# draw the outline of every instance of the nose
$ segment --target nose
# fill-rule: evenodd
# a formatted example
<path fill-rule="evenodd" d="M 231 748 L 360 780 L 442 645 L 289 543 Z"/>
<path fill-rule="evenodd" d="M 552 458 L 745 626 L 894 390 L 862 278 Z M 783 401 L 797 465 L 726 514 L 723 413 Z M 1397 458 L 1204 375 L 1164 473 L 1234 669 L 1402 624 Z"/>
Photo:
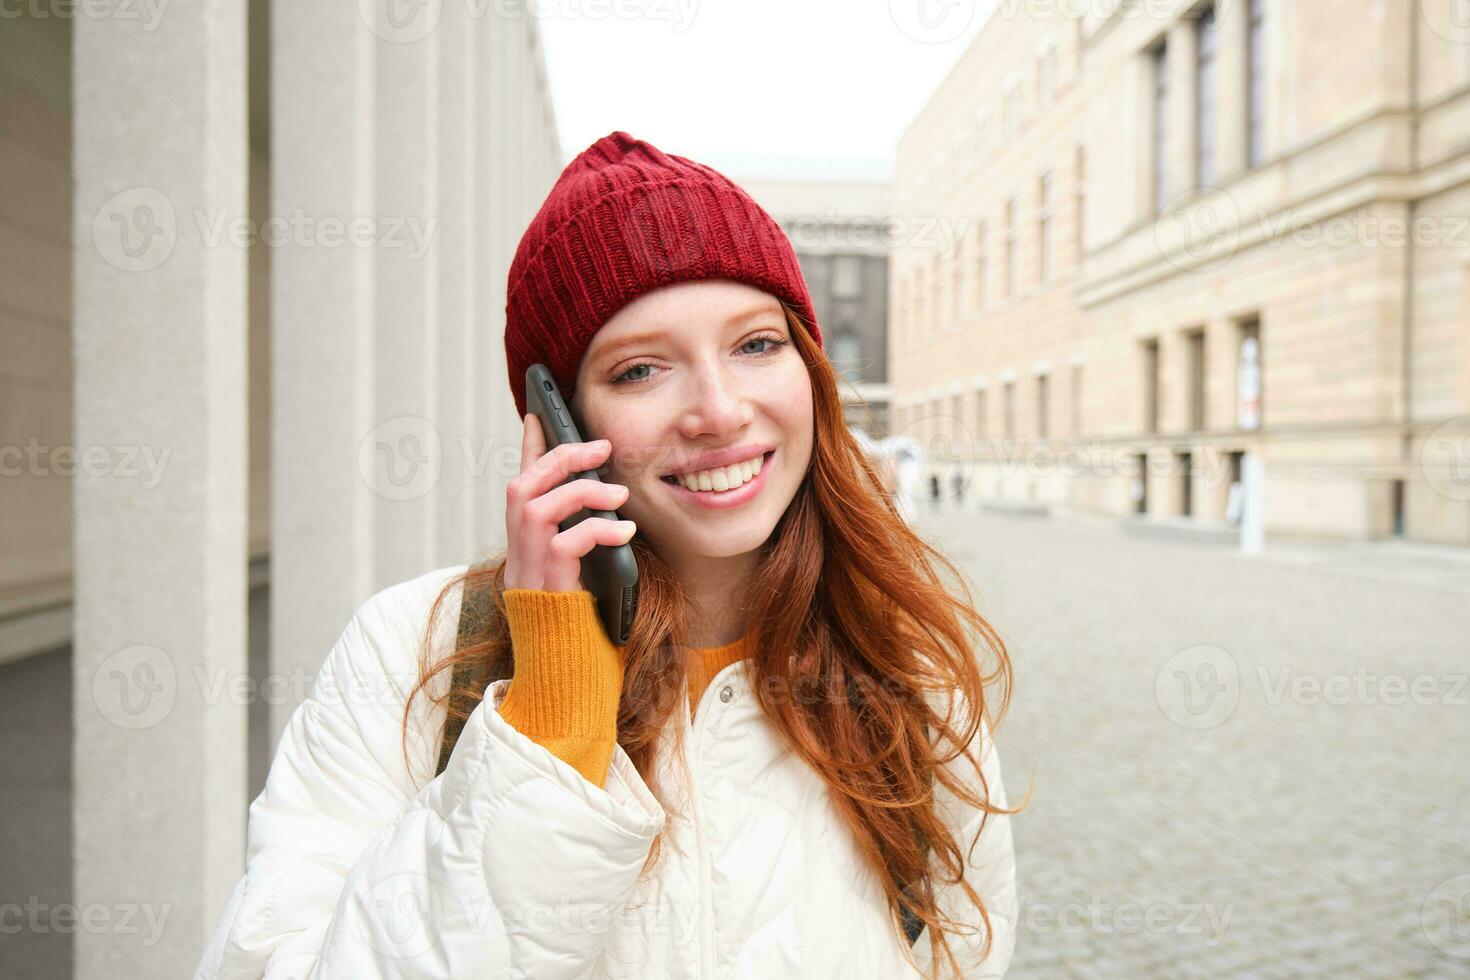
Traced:
<path fill-rule="evenodd" d="M 726 436 L 737 432 L 750 422 L 752 415 L 751 403 L 738 378 L 719 365 L 709 365 L 697 372 L 689 391 L 690 403 L 681 418 L 681 434 L 692 440 L 702 436 Z"/>

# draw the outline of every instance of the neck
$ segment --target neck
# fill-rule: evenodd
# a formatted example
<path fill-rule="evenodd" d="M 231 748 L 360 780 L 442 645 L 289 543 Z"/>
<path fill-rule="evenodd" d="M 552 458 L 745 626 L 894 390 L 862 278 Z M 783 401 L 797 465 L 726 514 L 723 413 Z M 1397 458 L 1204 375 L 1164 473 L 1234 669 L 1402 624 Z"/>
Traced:
<path fill-rule="evenodd" d="M 687 617 L 688 644 L 691 648 L 700 649 L 727 645 L 741 638 L 745 633 L 748 625 L 743 607 L 745 588 L 755 570 L 760 553 L 754 552 L 722 557 L 697 556 L 673 565 L 673 570 L 683 584 L 688 603 Z"/>

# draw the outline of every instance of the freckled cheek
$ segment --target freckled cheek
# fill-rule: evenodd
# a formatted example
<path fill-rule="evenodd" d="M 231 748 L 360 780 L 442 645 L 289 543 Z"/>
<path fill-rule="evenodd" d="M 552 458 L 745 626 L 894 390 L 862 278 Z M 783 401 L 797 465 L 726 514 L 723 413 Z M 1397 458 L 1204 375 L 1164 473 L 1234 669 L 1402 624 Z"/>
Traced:
<path fill-rule="evenodd" d="M 812 399 L 810 389 L 810 379 L 804 366 L 798 360 L 791 371 L 785 372 L 761 393 L 759 405 L 768 417 L 777 420 L 788 437 L 803 429 L 811 426 Z"/>
<path fill-rule="evenodd" d="M 637 495 L 640 485 L 657 478 L 662 471 L 659 466 L 667 461 L 667 455 L 654 438 L 643 430 L 630 430 L 625 427 L 621 429 L 614 428 L 600 438 L 609 438 L 613 444 L 613 449 L 608 461 L 603 468 L 602 478 L 606 481 L 628 486 L 631 494 Z"/>

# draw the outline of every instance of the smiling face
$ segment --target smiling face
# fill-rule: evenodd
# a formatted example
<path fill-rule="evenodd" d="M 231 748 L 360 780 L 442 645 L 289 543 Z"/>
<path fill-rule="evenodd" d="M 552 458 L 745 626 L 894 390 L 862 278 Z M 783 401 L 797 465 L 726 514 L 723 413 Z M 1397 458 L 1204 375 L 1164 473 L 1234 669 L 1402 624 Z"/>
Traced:
<path fill-rule="evenodd" d="M 676 567 L 700 559 L 750 554 L 766 542 L 797 492 L 811 458 L 814 426 L 811 382 L 777 298 L 752 286 L 728 280 L 701 280 L 674 284 L 646 293 L 623 307 L 596 332 L 580 364 L 571 403 L 585 439 L 607 438 L 613 453 L 602 471 L 603 480 L 628 485 L 630 495 L 618 515 L 636 521 L 639 534 Z M 693 470 L 705 471 L 677 485 L 664 477 Z M 710 466 L 709 457 L 734 466 Z M 757 466 L 758 475 L 738 487 Z"/>

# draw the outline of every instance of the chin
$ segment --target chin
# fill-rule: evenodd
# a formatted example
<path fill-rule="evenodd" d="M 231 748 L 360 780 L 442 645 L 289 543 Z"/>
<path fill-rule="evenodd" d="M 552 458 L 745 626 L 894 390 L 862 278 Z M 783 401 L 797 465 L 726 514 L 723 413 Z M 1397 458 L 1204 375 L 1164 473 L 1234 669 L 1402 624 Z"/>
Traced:
<path fill-rule="evenodd" d="M 666 536 L 646 536 L 646 540 L 661 554 L 666 550 L 708 558 L 723 558 L 746 554 L 763 546 L 769 539 L 778 521 L 763 513 L 755 516 L 745 516 L 722 525 L 693 526 L 683 523 L 673 534 Z"/>
<path fill-rule="evenodd" d="M 775 527 L 773 526 L 758 534 L 747 529 L 737 536 L 726 536 L 712 543 L 700 552 L 710 557 L 731 557 L 750 553 L 762 547 L 769 539 Z"/>

